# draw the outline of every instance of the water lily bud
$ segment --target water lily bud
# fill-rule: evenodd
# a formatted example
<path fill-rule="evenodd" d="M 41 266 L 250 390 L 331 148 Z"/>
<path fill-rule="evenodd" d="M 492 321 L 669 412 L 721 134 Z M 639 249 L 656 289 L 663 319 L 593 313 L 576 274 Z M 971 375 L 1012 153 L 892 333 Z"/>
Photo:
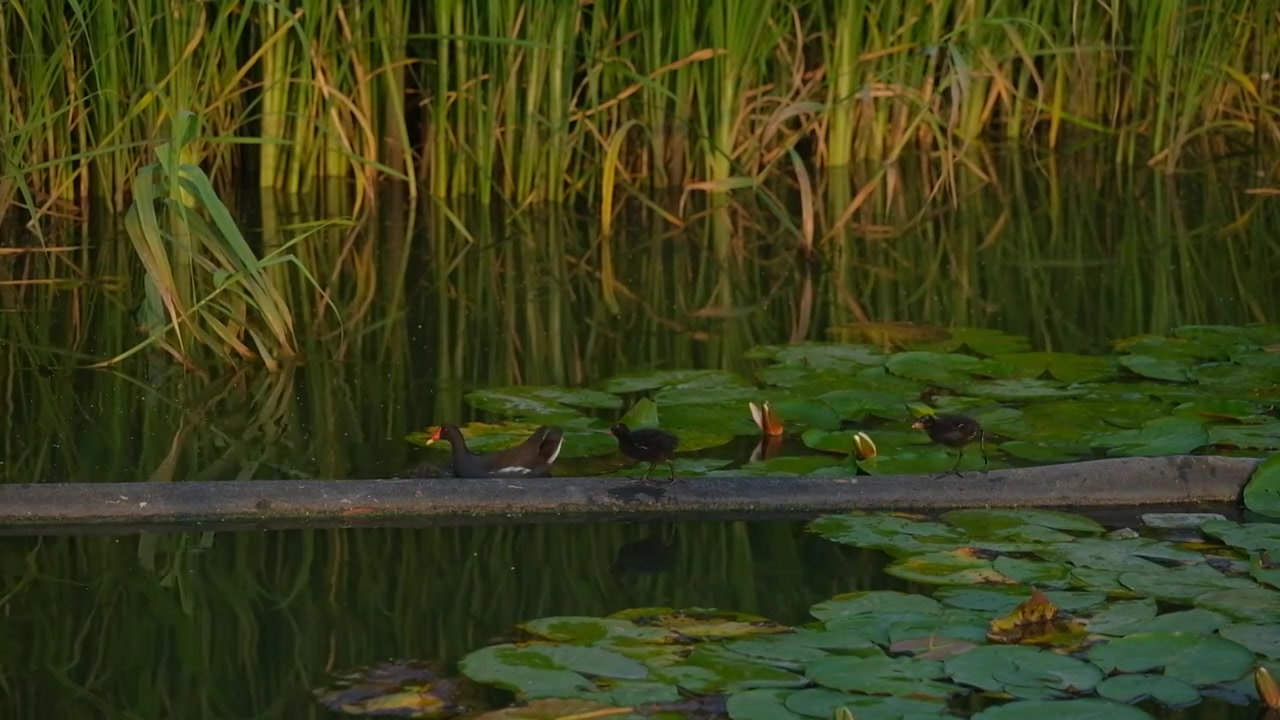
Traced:
<path fill-rule="evenodd" d="M 870 436 L 864 432 L 859 431 L 853 436 L 853 440 L 855 455 L 858 460 L 866 460 L 877 456 L 878 452 L 876 447 Z"/>

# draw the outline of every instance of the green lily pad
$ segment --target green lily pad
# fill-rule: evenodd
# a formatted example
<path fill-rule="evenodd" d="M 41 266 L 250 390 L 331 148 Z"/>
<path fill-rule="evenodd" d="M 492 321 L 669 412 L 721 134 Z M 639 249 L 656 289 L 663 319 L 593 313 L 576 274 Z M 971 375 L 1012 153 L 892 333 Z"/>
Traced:
<path fill-rule="evenodd" d="M 1125 572 L 1118 577 L 1121 583 L 1136 593 L 1163 601 L 1188 603 L 1206 592 L 1235 589 L 1248 590 L 1257 587 L 1253 581 L 1243 578 L 1227 576 L 1204 564 L 1179 567 Z"/>
<path fill-rule="evenodd" d="M 916 659 L 908 657 L 892 658 L 885 656 L 862 657 L 842 656 L 829 656 L 809 664 L 805 671 L 808 678 L 822 686 L 837 690 L 878 695 L 910 696 L 917 699 L 928 698 L 943 700 L 951 695 L 960 693 L 961 689 L 934 679 L 946 677 L 942 662 Z"/>
<path fill-rule="evenodd" d="M 538 619 L 521 624 L 519 628 L 530 634 L 550 641 L 580 645 L 592 645 L 612 641 L 664 644 L 679 642 L 680 635 L 666 628 L 638 625 L 628 620 L 577 616 L 558 616 Z"/>
<path fill-rule="evenodd" d="M 948 586 L 939 589 L 934 595 L 937 600 L 951 606 L 985 613 L 989 615 L 1003 615 L 1013 611 L 1016 607 L 1030 597 L 1030 589 L 1020 586 L 979 587 Z M 1100 604 L 1107 599 L 1104 593 L 1055 590 L 1049 590 L 1044 593 L 1049 600 L 1063 610 L 1075 613 Z"/>
<path fill-rule="evenodd" d="M 855 383 L 854 373 L 835 370 L 816 370 L 808 367 L 785 365 L 776 365 L 759 369 L 755 373 L 756 379 L 773 389 L 779 388 L 803 397 L 813 397 L 828 391 L 833 387 L 846 387 Z"/>
<path fill-rule="evenodd" d="M 1047 372 L 1060 382 L 1071 383 L 1097 382 L 1110 379 L 1118 375 L 1118 367 L 1114 359 L 1110 358 L 1058 352 L 1025 352 L 996 355 L 993 359 L 1016 368 L 1020 377 L 1038 378 Z"/>
<path fill-rule="evenodd" d="M 1154 598 L 1140 598 L 1142 599 L 1113 602 L 1101 607 L 1085 620 L 1087 628 L 1090 632 L 1103 635 L 1120 636 L 1130 634 L 1133 628 L 1139 627 L 1157 617 L 1158 607 Z"/>
<path fill-rule="evenodd" d="M 1163 669 L 1164 675 L 1182 680 L 1198 687 L 1233 681 L 1251 671 L 1255 662 L 1254 655 L 1248 648 L 1223 637 L 1186 632 L 1166 632 L 1131 635 L 1094 646 L 1087 651 L 1088 658 L 1106 672 L 1135 673 Z"/>
<path fill-rule="evenodd" d="M 940 603 L 928 597 L 903 593 L 895 591 L 865 591 L 838 595 L 830 599 L 818 603 L 811 607 L 810 612 L 817 619 L 827 621 L 859 615 L 876 615 L 888 613 L 910 613 L 933 614 L 939 613 L 943 609 Z"/>
<path fill-rule="evenodd" d="M 1264 551 L 1280 553 L 1280 524 L 1272 523 L 1238 523 L 1233 521 L 1216 519 L 1203 522 L 1200 527 L 1201 531 L 1220 540 L 1227 545 L 1247 551 Z"/>
<path fill-rule="evenodd" d="M 1240 422 L 1262 422 L 1266 419 L 1256 404 L 1247 401 L 1234 399 L 1207 399 L 1182 403 L 1173 409 L 1174 415 L 1195 417 L 1206 420 L 1226 420 Z"/>
<path fill-rule="evenodd" d="M 1260 463 L 1251 476 L 1243 491 L 1243 500 L 1246 508 L 1254 512 L 1271 517 L 1280 518 L 1280 453 L 1276 453 Z"/>
<path fill-rule="evenodd" d="M 1019 538 L 1029 526 L 1083 534 L 1099 534 L 1105 532 L 1105 528 L 1097 522 L 1082 515 L 1058 511 L 1034 509 L 962 509 L 945 512 L 940 518 L 946 523 L 960 528 L 977 537 Z M 1034 537 L 1038 540 L 1054 541 L 1059 540 L 1069 541 L 1074 538 L 1068 534 L 1046 538 Z"/>
<path fill-rule="evenodd" d="M 942 386 L 958 386 L 966 384 L 975 378 L 988 378 L 1008 377 L 1014 373 L 1013 368 L 990 360 L 984 360 L 968 355 L 918 351 L 909 351 L 891 355 L 886 361 L 885 368 L 894 375 L 920 382 L 924 382 Z"/>
<path fill-rule="evenodd" d="M 650 627 L 660 627 L 675 631 L 687 638 L 706 640 L 736 638 L 756 635 L 789 632 L 787 628 L 762 617 L 745 613 L 707 609 L 678 610 L 667 607 L 631 608 L 613 613 L 608 618 L 627 620 Z"/>
<path fill-rule="evenodd" d="M 713 384 L 720 382 L 732 384 L 744 384 L 736 374 L 717 370 L 655 370 L 615 375 L 601 383 L 601 390 L 607 393 L 626 394 L 641 392 L 683 384 L 697 382 Z"/>
<path fill-rule="evenodd" d="M 1276 341 L 1263 326 L 1245 327 L 1218 325 L 1188 325 L 1175 328 L 1169 333 L 1174 337 L 1186 340 L 1196 341 L 1202 346 L 1213 348 L 1256 348 Z"/>
<path fill-rule="evenodd" d="M 992 568 L 1001 575 L 1022 584 L 1041 588 L 1064 589 L 1072 586 L 1072 569 L 1066 564 L 1012 557 L 1005 555 L 996 558 L 992 563 Z"/>
<path fill-rule="evenodd" d="M 1141 674 L 1126 674 L 1108 678 L 1097 686 L 1096 691 L 1100 697 L 1124 703 L 1134 703 L 1150 698 L 1167 706 L 1176 708 L 1197 704 L 1200 699 L 1200 693 L 1194 686 L 1181 680 L 1163 675 Z"/>
<path fill-rule="evenodd" d="M 1206 343 L 1194 338 L 1152 335 L 1141 335 L 1114 341 L 1113 346 L 1119 351 L 1160 358 L 1182 360 L 1189 363 L 1207 360 L 1219 360 L 1228 358 L 1229 346 L 1217 346 Z"/>
<path fill-rule="evenodd" d="M 841 422 L 841 414 L 819 397 L 818 399 L 783 399 L 771 404 L 788 432 L 814 428 L 832 430 L 839 429 Z"/>
<path fill-rule="evenodd" d="M 973 686 L 989 692 L 1004 692 L 1018 698 L 1031 699 L 1048 699 L 1089 692 L 1104 676 L 1097 666 L 1085 661 L 1028 646 L 1008 645 L 987 645 L 945 660 L 946 673 L 956 682 Z"/>
<path fill-rule="evenodd" d="M 1133 373 L 1140 376 L 1152 379 L 1181 383 L 1191 382 L 1193 378 L 1192 368 L 1188 362 L 1176 359 L 1156 357 L 1151 355 L 1131 354 L 1118 357 L 1119 364 Z"/>
<path fill-rule="evenodd" d="M 1000 451 L 1013 457 L 1043 464 L 1068 462 L 1082 458 L 1090 454 L 1090 448 L 1086 444 L 1059 442 L 1034 442 L 1015 440 L 1003 443 L 998 446 Z"/>
<path fill-rule="evenodd" d="M 782 364 L 797 365 L 821 370 L 825 369 L 846 370 L 852 366 L 878 366 L 884 364 L 885 356 L 877 347 L 863 344 L 808 342 L 788 345 L 759 346 L 748 351 L 744 356 L 748 359 L 770 359 Z"/>
<path fill-rule="evenodd" d="M 560 388 L 513 387 L 479 390 L 467 393 L 465 397 L 466 402 L 475 408 L 501 416 L 535 420 L 543 422 L 554 422 L 580 415 L 578 411 L 558 400 Z M 617 401 L 616 396 L 600 394 Z"/>
<path fill-rule="evenodd" d="M 681 438 L 681 451 L 693 449 L 685 446 L 685 436 L 695 434 L 719 438 L 739 436 L 755 436 L 760 432 L 751 417 L 746 403 L 735 403 L 714 404 L 680 404 L 660 403 L 663 427 L 677 433 Z"/>
<path fill-rule="evenodd" d="M 1045 442 L 1079 442 L 1089 434 L 1115 432 L 1116 426 L 1137 428 L 1147 421 L 1164 416 L 1167 411 L 1148 397 L 1111 400 L 1052 401 L 1032 404 L 1022 409 L 1022 421 L 1026 424 L 1027 430 L 1016 435 L 1006 435 L 1018 440 Z"/>
<path fill-rule="evenodd" d="M 648 427 L 659 427 L 659 413 L 657 404 L 648 398 L 641 398 L 617 421 L 633 429 Z"/>
<path fill-rule="evenodd" d="M 725 650 L 789 669 L 794 670 L 802 669 L 805 664 L 830 655 L 827 651 L 808 642 L 815 630 L 803 635 L 791 634 L 769 635 L 728 642 L 722 646 Z M 859 639 L 859 647 L 869 647 L 871 643 Z M 815 631 L 821 633 L 827 631 Z"/>
<path fill-rule="evenodd" d="M 971 720 L 1024 720 L 1028 718 L 1051 718 L 1055 720 L 1151 720 L 1151 716 L 1139 708 L 1100 698 L 1078 698 L 1069 700 L 1047 701 L 1041 700 L 1019 701 L 988 708 L 972 716 Z"/>
<path fill-rule="evenodd" d="M 1164 571 L 1164 567 L 1146 558 L 1169 562 L 1199 563 L 1203 561 L 1203 556 L 1196 552 L 1180 548 L 1166 541 L 1138 537 L 1129 539 L 1080 538 L 1073 542 L 1044 547 L 1036 550 L 1036 554 L 1045 559 L 1068 563 L 1078 568 L 1090 568 L 1108 571 L 1130 571 L 1158 573 Z"/>
<path fill-rule="evenodd" d="M 1018 378 L 976 382 L 965 386 L 965 394 L 972 397 L 985 398 L 1001 402 L 1017 402 L 1076 397 L 1083 395 L 1086 391 L 1082 389 L 1064 388 L 1057 382 L 1028 378 Z"/>
<path fill-rule="evenodd" d="M 944 524 L 882 514 L 850 513 L 848 514 L 823 516 L 808 524 L 808 530 L 834 542 L 861 547 L 881 550 L 895 557 L 961 547 L 967 543 L 964 534 Z"/>
<path fill-rule="evenodd" d="M 890 575 L 911 582 L 936 585 L 974 585 L 992 583 L 1010 582 L 1009 580 L 993 569 L 991 560 L 975 556 L 963 550 L 948 552 L 938 552 L 916 555 L 898 560 L 886 568 L 885 572 Z"/>
<path fill-rule="evenodd" d="M 568 645 L 535 644 L 523 647 L 508 644 L 485 647 L 468 654 L 459 661 L 459 670 L 474 681 L 497 686 L 521 693 L 525 698 L 548 697 L 564 697 L 576 691 L 589 690 L 595 686 L 585 675 L 622 679 L 643 679 L 649 676 L 649 669 L 643 664 L 612 651 L 597 648 Z"/>
<path fill-rule="evenodd" d="M 1280 558 L 1266 551 L 1250 554 L 1249 571 L 1251 576 L 1260 583 L 1276 588 L 1280 588 Z"/>
<path fill-rule="evenodd" d="M 1268 420 L 1267 422 L 1251 425 L 1217 425 L 1209 427 L 1209 443 L 1218 447 L 1273 451 L 1280 450 L 1280 422 Z"/>
<path fill-rule="evenodd" d="M 784 701 L 797 691 L 786 689 L 751 689 L 730 694 L 726 702 L 726 710 L 731 720 L 805 720 L 805 716 L 787 708 Z"/>
<path fill-rule="evenodd" d="M 944 639 L 966 641 L 974 643 L 986 643 L 989 620 L 980 613 L 954 608 L 944 607 L 935 613 L 926 613 L 890 618 L 885 624 L 887 644 L 892 646 L 914 639 L 928 638 L 941 643 Z M 836 621 L 843 624 L 848 621 Z"/>
<path fill-rule="evenodd" d="M 1231 623 L 1230 619 L 1220 613 L 1198 608 L 1194 609 L 1165 613 L 1129 628 L 1125 634 L 1179 632 L 1209 634 Z"/>
<path fill-rule="evenodd" d="M 1192 603 L 1197 607 L 1213 610 L 1241 622 L 1275 622 L 1276 617 L 1280 617 L 1280 592 L 1262 587 L 1255 587 L 1247 589 L 1217 590 L 1198 595 Z"/>
<path fill-rule="evenodd" d="M 894 419 L 903 417 L 905 403 L 916 394 L 898 393 L 854 389 L 829 391 L 817 398 L 830 407 L 840 418 L 851 421 L 861 421 L 870 416 Z"/>
<path fill-rule="evenodd" d="M 467 445 L 474 453 L 489 453 L 523 443 L 539 426 L 531 423 L 502 423 L 496 424 L 473 422 L 460 428 Z M 450 447 L 448 443 L 443 441 L 427 445 L 431 434 L 425 431 L 417 431 L 406 435 L 406 441 L 416 445 L 427 447 L 442 452 L 448 452 Z"/>
<path fill-rule="evenodd" d="M 987 356 L 1027 352 L 1030 348 L 1030 342 L 1025 336 L 1013 335 L 996 329 L 963 327 L 950 329 L 946 340 L 912 344 L 915 349 L 949 352 L 966 347 L 973 351 Z"/>
<path fill-rule="evenodd" d="M 1189 453 L 1207 444 L 1209 440 L 1207 428 L 1200 420 L 1183 417 L 1168 417 L 1148 421 L 1139 429 L 1092 435 L 1088 439 L 1094 446 L 1109 447 L 1108 455 L 1114 456 L 1143 457 L 1172 455 Z"/>
<path fill-rule="evenodd" d="M 924 720 L 928 718 L 948 717 L 945 703 L 914 698 L 844 693 L 827 688 L 818 687 L 794 691 L 785 701 L 786 708 L 806 718 L 819 718 L 829 720 L 839 708 L 847 708 L 857 720 Z"/>
<path fill-rule="evenodd" d="M 690 692 L 702 694 L 732 692 L 761 687 L 800 687 L 806 684 L 805 678 L 794 673 L 767 665 L 716 646 L 701 645 L 696 647 L 683 661 L 676 665 L 665 665 L 653 668 L 653 674 L 657 679 Z"/>
<path fill-rule="evenodd" d="M 1227 626 L 1219 629 L 1219 634 L 1223 637 L 1243 645 L 1256 654 L 1261 655 L 1273 660 L 1280 660 L 1280 624 L 1270 623 L 1241 623 Z"/>

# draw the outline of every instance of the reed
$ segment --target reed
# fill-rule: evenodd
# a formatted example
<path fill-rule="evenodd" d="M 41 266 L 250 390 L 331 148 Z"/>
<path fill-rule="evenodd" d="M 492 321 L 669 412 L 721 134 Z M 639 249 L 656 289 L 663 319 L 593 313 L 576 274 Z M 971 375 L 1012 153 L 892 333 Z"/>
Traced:
<path fill-rule="evenodd" d="M 1202 156 L 1280 147 L 1276 38 L 1280 0 L 1242 0 L 1203 6 L 1143 3 L 1096 5 L 860 1 L 712 4 L 704 14 L 672 13 L 667 5 L 643 3 L 497 0 L 482 5 L 440 1 L 422 10 L 402 1 L 354 6 L 334 0 L 307 0 L 291 10 L 260 0 L 241 5 L 149 0 L 84 0 L 67 11 L 29 0 L 0 7 L 6 62 L 0 65 L 0 150 L 5 158 L 0 213 L 22 208 L 26 220 L 82 210 L 89 195 L 106 196 L 108 210 L 127 208 L 130 183 L 174 107 L 195 108 L 206 130 L 187 149 L 215 183 L 241 182 L 253 175 L 265 186 L 293 193 L 316 187 L 323 177 L 356 182 L 353 208 L 374 200 L 373 181 L 416 178 L 436 198 L 477 195 L 483 203 L 501 199 L 518 208 L 537 202 L 598 201 L 608 166 L 624 193 L 699 185 L 715 196 L 757 186 L 795 168 L 773 160 L 794 148 L 812 172 L 921 151 L 948 172 L 971 172 L 992 143 L 1011 141 L 1050 148 L 1092 136 L 1117 141 L 1114 163 L 1177 169 Z"/>

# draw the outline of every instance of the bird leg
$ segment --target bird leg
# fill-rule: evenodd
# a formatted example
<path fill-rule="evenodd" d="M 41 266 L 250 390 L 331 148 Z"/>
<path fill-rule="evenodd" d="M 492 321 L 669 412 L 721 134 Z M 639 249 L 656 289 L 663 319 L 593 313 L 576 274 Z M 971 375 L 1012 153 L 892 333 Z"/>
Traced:
<path fill-rule="evenodd" d="M 958 477 L 962 476 L 958 469 L 960 464 L 963 457 L 964 447 L 959 448 L 957 458 L 954 465 L 950 472 Z"/>
<path fill-rule="evenodd" d="M 654 468 L 656 463 L 650 462 L 648 467 L 639 480 L 643 481 L 647 479 Z"/>
<path fill-rule="evenodd" d="M 674 460 L 669 459 L 667 462 L 669 466 L 670 473 L 667 483 L 668 484 L 676 480 L 676 476 Z"/>
<path fill-rule="evenodd" d="M 985 431 L 980 430 L 978 434 L 980 445 L 980 450 L 982 453 L 984 461 L 984 469 L 988 468 L 989 462 L 985 446 Z"/>

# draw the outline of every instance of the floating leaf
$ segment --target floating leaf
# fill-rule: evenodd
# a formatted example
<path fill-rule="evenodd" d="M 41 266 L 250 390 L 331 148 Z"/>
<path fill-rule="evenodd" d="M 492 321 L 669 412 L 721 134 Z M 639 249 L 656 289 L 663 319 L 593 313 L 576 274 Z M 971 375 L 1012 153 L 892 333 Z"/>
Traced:
<path fill-rule="evenodd" d="M 1227 420 L 1239 422 L 1263 422 L 1267 419 L 1261 414 L 1260 409 L 1256 404 L 1244 400 L 1228 399 L 1208 399 L 1182 403 L 1173 409 L 1173 414 L 1196 417 L 1211 420 Z"/>
<path fill-rule="evenodd" d="M 1218 630 L 1219 634 L 1223 637 L 1236 642 L 1246 647 L 1256 654 L 1275 660 L 1280 659 L 1280 625 L 1272 623 L 1242 623 L 1227 626 Z"/>
<path fill-rule="evenodd" d="M 1103 672 L 1089 662 L 1026 646 L 1016 645 L 992 645 L 978 648 L 945 661 L 945 670 L 954 681 L 992 692 L 1004 692 L 1019 698 L 1036 699 L 1062 697 L 1089 692 L 1103 677 Z"/>
<path fill-rule="evenodd" d="M 987 356 L 1025 352 L 1030 349 L 1030 343 L 1026 337 L 988 328 L 954 328 L 949 331 L 949 338 L 915 346 L 919 349 L 941 351 L 955 351 L 966 347 L 973 351 Z"/>
<path fill-rule="evenodd" d="M 936 599 L 950 606 L 992 614 L 1008 614 L 1027 598 L 1028 592 L 1027 588 L 1016 586 L 994 587 L 973 587 L 951 586 L 941 588 L 933 595 Z M 1100 604 L 1107 599 L 1104 593 L 1050 590 L 1045 594 L 1055 604 L 1065 610 L 1075 612 Z"/>
<path fill-rule="evenodd" d="M 819 398 L 815 400 L 801 399 L 784 399 L 774 403 L 772 407 L 787 428 L 794 430 L 801 430 L 809 428 L 819 428 L 833 430 L 840 427 L 841 416 L 831 407 Z"/>
<path fill-rule="evenodd" d="M 750 689 L 732 694 L 728 697 L 726 707 L 729 717 L 733 720 L 807 720 L 804 716 L 788 709 L 784 701 L 796 692 L 788 689 Z"/>
<path fill-rule="evenodd" d="M 654 370 L 650 371 L 620 374 L 610 378 L 601 384 L 601 389 L 607 393 L 624 394 L 634 393 L 694 382 L 714 383 L 718 381 L 734 384 L 744 384 L 738 375 L 717 370 Z"/>
<path fill-rule="evenodd" d="M 891 355 L 885 363 L 885 368 L 895 375 L 917 381 L 944 386 L 957 386 L 965 384 L 977 377 L 1007 377 L 1013 374 L 1013 368 L 990 360 L 982 360 L 969 355 L 916 351 L 910 351 Z"/>
<path fill-rule="evenodd" d="M 1037 549 L 1036 554 L 1044 559 L 1070 563 L 1078 568 L 1091 568 L 1109 571 L 1130 571 L 1158 573 L 1163 571 L 1163 567 L 1146 558 L 1154 558 L 1162 561 L 1196 563 L 1203 561 L 1203 556 L 1198 553 L 1180 548 L 1166 541 L 1144 538 L 1119 539 L 1081 538 L 1074 542 L 1058 544 Z"/>
<path fill-rule="evenodd" d="M 1032 442 L 1015 440 L 1003 443 L 998 446 L 1000 451 L 1013 457 L 1043 464 L 1068 462 L 1082 458 L 1090 454 L 1090 448 L 1086 445 L 1078 443 L 1052 442 Z"/>
<path fill-rule="evenodd" d="M 1231 620 L 1222 614 L 1203 609 L 1192 609 L 1162 614 L 1145 622 L 1139 623 L 1127 629 L 1126 634 L 1173 632 L 1180 632 L 1210 634 L 1222 627 L 1230 624 Z"/>
<path fill-rule="evenodd" d="M 1161 675 L 1134 674 L 1109 677 L 1097 686 L 1096 691 L 1100 697 L 1124 703 L 1134 703 L 1150 698 L 1170 707 L 1183 707 L 1198 703 L 1201 695 L 1194 686 L 1176 678 Z"/>
<path fill-rule="evenodd" d="M 994 641 L 1006 644 L 1043 645 L 1048 644 L 1061 645 L 1075 642 L 1083 633 L 1084 623 L 1069 614 L 1062 611 L 1038 589 L 1033 588 L 1031 597 L 1020 604 L 1010 613 L 991 622 L 987 637 Z"/>
<path fill-rule="evenodd" d="M 1152 598 L 1143 598 L 1138 600 L 1120 601 L 1107 604 L 1084 620 L 1089 631 L 1097 634 L 1119 636 L 1129 634 L 1133 628 L 1140 626 L 1156 617 L 1158 610 L 1157 602 Z"/>
<path fill-rule="evenodd" d="M 755 687 L 799 687 L 807 684 L 804 678 L 791 672 L 759 663 L 753 659 L 714 646 L 698 645 L 679 665 L 665 665 L 654 669 L 654 675 L 664 682 L 694 693 L 734 692 Z"/>
<path fill-rule="evenodd" d="M 1207 430 L 1200 420 L 1183 417 L 1169 417 L 1148 421 L 1139 430 L 1124 430 L 1107 434 L 1095 434 L 1088 439 L 1094 446 L 1109 447 L 1108 455 L 1115 456 L 1143 457 L 1172 455 L 1189 453 L 1207 444 L 1209 439 Z"/>
<path fill-rule="evenodd" d="M 1056 352 L 1026 352 L 996 355 L 993 359 L 1015 368 L 1021 377 L 1037 378 L 1047 372 L 1057 380 L 1067 383 L 1096 382 L 1113 378 L 1117 375 L 1118 367 L 1115 361 L 1111 358 Z"/>
<path fill-rule="evenodd" d="M 745 357 L 752 359 L 771 359 L 782 364 L 803 366 L 819 370 L 829 369 L 847 371 L 852 366 L 878 366 L 884 364 L 885 356 L 878 348 L 868 345 L 837 343 L 810 342 L 790 345 L 774 346 L 763 346 L 749 350 Z"/>
<path fill-rule="evenodd" d="M 657 404 L 647 398 L 641 398 L 617 421 L 628 426 L 632 429 L 650 427 L 659 427 L 659 414 Z"/>
<path fill-rule="evenodd" d="M 1223 448 L 1242 448 L 1254 450 L 1280 450 L 1280 422 L 1269 420 L 1267 422 L 1253 425 L 1218 425 L 1209 427 L 1209 444 Z"/>
<path fill-rule="evenodd" d="M 1276 453 L 1260 463 L 1251 476 L 1243 491 L 1243 502 L 1249 510 L 1271 517 L 1280 518 L 1280 453 Z"/>
<path fill-rule="evenodd" d="M 1024 533 L 1029 526 L 1085 534 L 1100 534 L 1106 530 L 1101 524 L 1083 515 L 1058 511 L 1034 509 L 963 509 L 946 512 L 941 517 L 946 523 L 960 528 L 977 537 L 989 537 L 1008 538 L 1031 537 L 1040 540 L 1073 540 L 1071 535 L 1063 535 L 1046 538 L 1042 536 L 1029 536 Z"/>
<path fill-rule="evenodd" d="M 1048 442 L 1077 442 L 1089 434 L 1103 432 L 1114 432 L 1117 425 L 1121 427 L 1138 427 L 1150 420 L 1163 417 L 1167 411 L 1147 397 L 1122 399 L 1063 401 L 1056 401 L 1032 404 L 1022 409 L 1022 421 L 1026 424 L 1027 432 L 1007 436 L 1020 440 Z"/>
<path fill-rule="evenodd" d="M 708 404 L 660 404 L 662 427 L 676 432 L 681 438 L 681 452 L 697 449 L 686 439 L 686 435 L 698 434 L 723 439 L 714 445 L 705 445 L 701 447 L 714 447 L 728 442 L 735 436 L 755 436 L 759 433 L 745 407 L 734 403 Z"/>
<path fill-rule="evenodd" d="M 965 387 L 965 394 L 972 397 L 986 398 L 1001 402 L 1015 402 L 1076 397 L 1086 394 L 1084 389 L 1062 388 L 1055 382 L 1026 378 L 974 382 Z"/>
<path fill-rule="evenodd" d="M 643 664 L 615 652 L 598 648 L 567 645 L 536 644 L 523 647 L 512 645 L 498 645 L 482 648 L 467 655 L 458 662 L 460 671 L 477 682 L 495 685 L 522 693 L 526 697 L 570 697 L 574 692 L 592 689 L 593 685 L 584 675 L 625 679 L 644 679 L 650 672 Z"/>
<path fill-rule="evenodd" d="M 1119 577 L 1121 583 L 1138 594 L 1164 601 L 1188 603 L 1204 593 L 1220 590 L 1237 589 L 1246 590 L 1256 588 L 1255 583 L 1248 579 L 1227 576 L 1204 564 L 1129 572 L 1122 573 Z"/>
<path fill-rule="evenodd" d="M 742 613 L 711 610 L 677 610 L 670 608 L 634 608 L 613 613 L 610 618 L 627 620 L 650 627 L 659 627 L 676 631 L 687 638 L 704 639 L 718 639 L 733 638 L 764 634 L 790 632 L 788 628 L 763 617 Z"/>
<path fill-rule="evenodd" d="M 912 613 L 935 614 L 942 611 L 942 607 L 936 600 L 920 595 L 914 595 L 893 591 L 865 591 L 838 595 L 813 606 L 809 611 L 813 616 L 821 620 L 834 620 L 859 615 L 873 615 L 889 613 Z"/>
<path fill-rule="evenodd" d="M 851 421 L 862 421 L 870 415 L 885 418 L 902 418 L 904 413 L 903 406 L 916 393 L 897 393 L 878 391 L 856 390 L 831 390 L 817 397 L 828 406 L 841 418 Z"/>
<path fill-rule="evenodd" d="M 1019 701 L 988 708 L 972 716 L 971 720 L 1026 720 L 1026 718 L 1052 718 L 1052 720 L 1151 720 L 1151 716 L 1139 708 L 1099 698 L 1080 698 L 1071 700 L 1049 701 Z"/>
<path fill-rule="evenodd" d="M 1196 597 L 1193 602 L 1194 606 L 1216 611 L 1241 622 L 1274 622 L 1276 617 L 1280 617 L 1280 592 L 1262 587 L 1254 587 L 1245 589 L 1220 590 L 1205 593 Z"/>
<path fill-rule="evenodd" d="M 843 693 L 832 689 L 818 687 L 795 691 L 784 701 L 788 710 L 799 713 L 806 718 L 821 718 L 825 720 L 836 717 L 835 713 L 842 708 L 848 709 L 855 720 L 923 720 L 927 718 L 948 717 L 945 703 L 914 698 Z"/>
<path fill-rule="evenodd" d="M 640 625 L 625 619 L 575 616 L 559 616 L 543 618 L 520 624 L 519 628 L 532 635 L 556 642 L 589 645 L 613 641 L 662 644 L 675 643 L 682 638 L 680 634 L 669 628 Z"/>
<path fill-rule="evenodd" d="M 1006 556 L 1000 556 L 993 561 L 992 566 L 996 572 L 1021 584 L 1047 588 L 1063 588 L 1070 587 L 1072 582 L 1072 572 L 1070 567 L 1065 564 Z"/>
<path fill-rule="evenodd" d="M 1204 522 L 1200 527 L 1203 532 L 1219 539 L 1228 545 L 1247 551 L 1257 551 L 1280 552 L 1280 524 L 1270 523 L 1251 523 L 1243 524 L 1223 519 Z"/>
<path fill-rule="evenodd" d="M 529 701 L 524 705 L 491 711 L 477 716 L 472 720 L 554 720 L 581 715 L 588 716 L 605 711 L 608 717 L 618 717 L 617 713 L 607 713 L 614 706 L 599 701 L 576 698 L 543 698 Z"/>
<path fill-rule="evenodd" d="M 990 558 L 981 557 L 971 549 L 963 548 L 955 550 L 923 554 L 901 559 L 886 568 L 885 572 L 890 575 L 911 582 L 940 585 L 1012 584 L 1016 582 L 993 570 Z"/>
<path fill-rule="evenodd" d="M 1179 632 L 1137 634 L 1112 640 L 1093 647 L 1087 653 L 1090 660 L 1107 672 L 1116 671 L 1130 673 L 1145 672 L 1162 668 L 1166 676 L 1180 679 L 1196 686 L 1204 686 L 1236 680 L 1252 670 L 1254 663 L 1254 654 L 1242 645 L 1218 636 Z"/>
<path fill-rule="evenodd" d="M 1135 354 L 1119 356 L 1118 363 L 1135 374 L 1152 379 L 1182 383 L 1189 382 L 1193 379 L 1191 367 L 1187 362 L 1175 359 L 1155 357 L 1150 355 Z"/>
<path fill-rule="evenodd" d="M 820 517 L 809 524 L 808 529 L 832 541 L 860 547 L 882 550 L 896 557 L 961 547 L 965 544 L 965 535 L 955 529 L 942 524 L 883 514 L 851 513 Z"/>
<path fill-rule="evenodd" d="M 837 690 L 870 694 L 908 696 L 915 698 L 934 698 L 940 700 L 961 692 L 960 688 L 934 680 L 946 676 L 941 662 L 915 659 L 908 657 L 892 658 L 885 656 L 862 657 L 842 656 L 829 656 L 809 664 L 805 672 L 810 679 L 823 686 Z"/>

